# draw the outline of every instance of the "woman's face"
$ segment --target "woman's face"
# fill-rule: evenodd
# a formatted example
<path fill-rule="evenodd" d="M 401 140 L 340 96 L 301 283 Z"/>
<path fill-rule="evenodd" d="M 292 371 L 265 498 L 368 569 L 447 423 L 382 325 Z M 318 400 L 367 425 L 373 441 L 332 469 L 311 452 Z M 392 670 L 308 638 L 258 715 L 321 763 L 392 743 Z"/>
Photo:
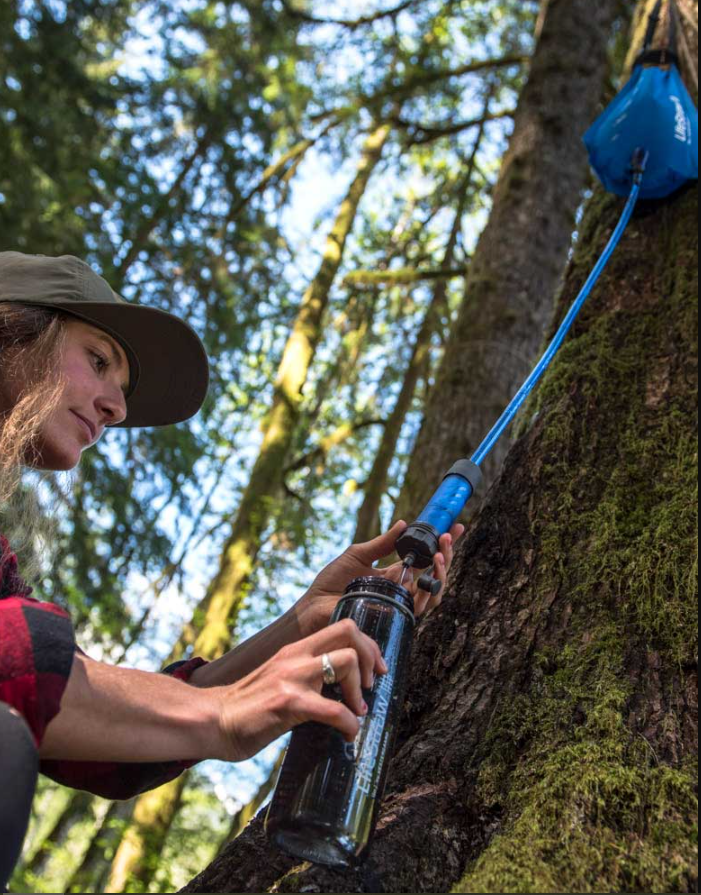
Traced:
<path fill-rule="evenodd" d="M 61 471 L 73 469 L 79 462 L 82 452 L 100 439 L 106 426 L 123 422 L 127 412 L 125 395 L 129 382 L 129 365 L 124 351 L 118 343 L 100 329 L 78 320 L 71 320 L 66 322 L 66 338 L 60 364 L 60 370 L 65 386 L 58 406 L 42 427 L 37 445 L 39 459 L 31 465 L 39 469 Z"/>

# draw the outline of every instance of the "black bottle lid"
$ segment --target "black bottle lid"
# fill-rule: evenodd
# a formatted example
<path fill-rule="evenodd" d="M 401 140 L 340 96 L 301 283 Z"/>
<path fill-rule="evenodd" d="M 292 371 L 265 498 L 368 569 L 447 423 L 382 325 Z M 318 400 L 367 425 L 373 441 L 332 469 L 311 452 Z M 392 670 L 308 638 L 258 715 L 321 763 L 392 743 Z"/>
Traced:
<path fill-rule="evenodd" d="M 383 577 L 375 576 L 357 577 L 349 583 L 339 604 L 351 600 L 361 598 L 373 598 L 392 605 L 411 619 L 412 623 L 415 623 L 414 608 L 414 601 L 409 591 L 402 586 Z"/>

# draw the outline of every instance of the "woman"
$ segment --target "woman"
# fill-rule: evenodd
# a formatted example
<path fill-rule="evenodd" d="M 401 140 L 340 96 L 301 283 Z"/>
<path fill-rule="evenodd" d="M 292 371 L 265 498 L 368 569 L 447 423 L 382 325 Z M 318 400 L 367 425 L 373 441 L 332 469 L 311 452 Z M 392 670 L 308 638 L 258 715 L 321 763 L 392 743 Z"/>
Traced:
<path fill-rule="evenodd" d="M 58 781 L 111 798 L 127 798 L 168 781 L 195 762 L 209 758 L 241 762 L 296 725 L 312 719 L 333 726 L 352 742 L 366 708 L 361 689 L 387 670 L 377 645 L 349 622 L 327 623 L 348 582 L 358 575 L 379 574 L 397 579 L 401 566 L 373 571 L 372 563 L 390 554 L 405 522 L 375 540 L 352 547 L 328 566 L 294 607 L 264 631 L 210 664 L 198 658 L 172 666 L 163 674 L 113 667 L 89 658 L 76 645 L 67 613 L 34 597 L 21 577 L 7 540 L 0 535 L 0 750 L 0 884 L 4 886 L 21 849 L 38 770 Z M 165 425 L 185 420 L 198 410 L 207 391 L 208 371 L 204 349 L 192 329 L 170 314 L 124 302 L 86 263 L 70 256 L 55 258 L 0 252 L 0 506 L 8 506 L 23 466 L 52 471 L 75 469 L 82 452 L 98 441 L 107 427 Z M 452 559 L 452 539 L 463 533 L 460 525 L 442 539 L 435 572 L 444 585 Z M 345 704 L 321 697 L 324 668 L 329 662 L 344 694 Z M 440 603 L 442 591 L 434 598 L 414 589 L 418 614 Z"/>

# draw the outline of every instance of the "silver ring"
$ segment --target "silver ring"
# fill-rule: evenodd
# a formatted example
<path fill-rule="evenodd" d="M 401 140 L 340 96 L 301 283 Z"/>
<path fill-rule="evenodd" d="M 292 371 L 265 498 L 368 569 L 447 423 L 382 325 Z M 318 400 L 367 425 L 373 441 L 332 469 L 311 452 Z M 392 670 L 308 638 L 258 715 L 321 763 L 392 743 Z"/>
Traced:
<path fill-rule="evenodd" d="M 335 684 L 337 680 L 336 672 L 328 654 L 324 653 L 321 658 L 324 684 L 331 685 Z"/>

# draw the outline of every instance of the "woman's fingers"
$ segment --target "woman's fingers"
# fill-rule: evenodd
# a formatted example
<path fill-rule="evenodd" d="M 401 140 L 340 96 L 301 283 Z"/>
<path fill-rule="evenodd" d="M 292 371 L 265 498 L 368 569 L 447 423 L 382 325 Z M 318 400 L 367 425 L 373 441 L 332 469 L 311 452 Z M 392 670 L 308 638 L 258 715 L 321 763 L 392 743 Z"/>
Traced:
<path fill-rule="evenodd" d="M 407 523 L 401 520 L 393 524 L 391 529 L 370 541 L 363 543 L 351 545 L 347 552 L 351 554 L 356 560 L 366 565 L 370 566 L 377 561 L 391 555 L 394 551 L 396 541 L 407 527 Z"/>
<path fill-rule="evenodd" d="M 446 534 L 441 537 L 439 541 L 439 548 L 442 559 L 446 568 L 450 568 L 454 556 L 453 543 L 453 539 L 451 534 Z"/>
<path fill-rule="evenodd" d="M 337 684 L 341 687 L 345 703 L 357 717 L 366 714 L 367 709 L 362 692 L 361 676 L 358 655 L 354 649 L 348 648 L 334 651 L 327 655 L 334 670 Z M 319 673 L 320 669 L 316 669 L 317 673 L 315 675 L 317 681 L 323 681 L 323 672 Z M 314 657 L 312 661 L 321 665 L 320 659 Z"/>
<path fill-rule="evenodd" d="M 308 720 L 331 726 L 340 731 L 348 742 L 353 742 L 358 733 L 360 725 L 358 719 L 348 707 L 341 702 L 326 698 L 310 690 L 304 695 L 301 707 L 304 715 Z"/>
<path fill-rule="evenodd" d="M 440 552 L 435 555 L 434 560 L 434 572 L 436 576 L 441 582 L 441 589 L 437 595 L 428 601 L 429 606 L 432 608 L 439 605 L 442 601 L 447 583 L 447 575 L 452 565 L 454 557 L 454 542 L 461 537 L 465 530 L 465 528 L 462 524 L 458 523 L 451 528 L 450 532 L 445 534 L 440 537 L 439 542 Z"/>
<path fill-rule="evenodd" d="M 376 642 L 360 631 L 356 623 L 348 618 L 329 626 L 299 643 L 301 647 L 315 656 L 321 656 L 324 652 L 328 653 L 335 649 L 352 648 L 357 652 L 359 662 L 362 685 L 367 688 L 371 688 L 374 674 L 386 674 L 387 668 L 380 649 Z"/>

